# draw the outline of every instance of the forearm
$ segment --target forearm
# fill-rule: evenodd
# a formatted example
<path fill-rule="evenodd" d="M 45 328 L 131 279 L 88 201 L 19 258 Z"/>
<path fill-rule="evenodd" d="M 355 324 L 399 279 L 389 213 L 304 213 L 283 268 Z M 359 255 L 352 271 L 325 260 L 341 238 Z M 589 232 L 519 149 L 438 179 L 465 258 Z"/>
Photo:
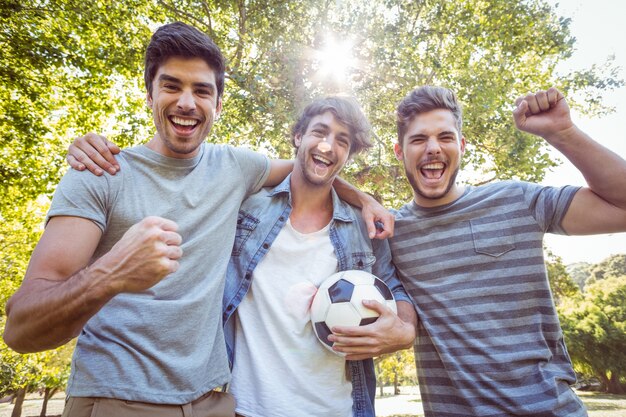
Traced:
<path fill-rule="evenodd" d="M 263 185 L 264 187 L 271 186 L 275 186 L 279 184 L 292 172 L 294 164 L 294 160 L 272 159 L 270 162 L 270 172 L 268 176 Z"/>
<path fill-rule="evenodd" d="M 334 182 L 333 186 L 339 197 L 344 201 L 354 206 L 361 208 L 361 214 L 368 231 L 368 237 L 371 239 L 385 239 L 393 236 L 394 222 L 394 216 L 388 211 L 371 196 L 361 191 L 341 178 L 337 177 Z"/>
<path fill-rule="evenodd" d="M 405 327 L 406 331 L 403 343 L 404 348 L 410 348 L 412 345 L 416 336 L 417 322 L 417 316 L 414 307 L 411 303 L 404 301 L 397 302 L 398 316 L 406 325 Z"/>
<path fill-rule="evenodd" d="M 590 189 L 600 197 L 615 206 L 626 210 L 626 160 L 594 140 L 575 126 L 566 130 L 545 138 L 548 142 L 563 154 L 583 175 Z"/>
<path fill-rule="evenodd" d="M 339 197 L 344 201 L 354 206 L 359 208 L 363 208 L 366 202 L 371 201 L 376 201 L 373 197 L 360 190 L 351 184 L 340 177 L 336 177 L 335 181 L 333 182 L 333 186 Z"/>
<path fill-rule="evenodd" d="M 64 281 L 53 280 L 42 278 L 26 278 L 22 286 L 8 301 L 6 310 L 7 318 L 4 335 L 5 341 L 9 347 L 21 353 L 36 352 L 54 348 L 62 345 L 78 335 L 85 324 L 101 307 L 113 297 L 102 282 L 103 275 L 97 268 L 84 268 Z"/>

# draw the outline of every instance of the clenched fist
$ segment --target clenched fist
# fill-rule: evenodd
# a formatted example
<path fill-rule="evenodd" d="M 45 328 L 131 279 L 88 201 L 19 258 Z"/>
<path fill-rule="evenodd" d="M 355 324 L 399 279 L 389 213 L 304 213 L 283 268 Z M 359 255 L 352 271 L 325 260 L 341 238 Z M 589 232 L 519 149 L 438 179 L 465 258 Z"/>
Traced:
<path fill-rule="evenodd" d="M 164 277 L 178 269 L 179 265 L 178 260 L 182 255 L 181 243 L 183 238 L 176 232 L 178 228 L 176 223 L 170 220 L 154 216 L 145 218 L 131 227 L 113 247 L 110 251 L 93 264 L 91 268 L 94 273 L 98 270 L 109 277 L 109 282 L 114 293 L 131 292 L 138 292 L 148 289 L 161 281 Z"/>

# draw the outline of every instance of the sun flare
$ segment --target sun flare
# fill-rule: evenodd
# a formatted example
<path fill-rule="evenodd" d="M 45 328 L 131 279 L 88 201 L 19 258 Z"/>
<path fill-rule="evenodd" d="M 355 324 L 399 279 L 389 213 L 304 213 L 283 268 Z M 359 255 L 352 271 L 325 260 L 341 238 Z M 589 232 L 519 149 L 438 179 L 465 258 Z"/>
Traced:
<path fill-rule="evenodd" d="M 317 59 L 319 66 L 319 73 L 324 77 L 331 77 L 337 81 L 344 81 L 350 70 L 356 68 L 356 60 L 353 55 L 354 42 L 349 39 L 343 40 L 339 40 L 333 37 L 327 37 L 323 48 L 317 54 Z"/>

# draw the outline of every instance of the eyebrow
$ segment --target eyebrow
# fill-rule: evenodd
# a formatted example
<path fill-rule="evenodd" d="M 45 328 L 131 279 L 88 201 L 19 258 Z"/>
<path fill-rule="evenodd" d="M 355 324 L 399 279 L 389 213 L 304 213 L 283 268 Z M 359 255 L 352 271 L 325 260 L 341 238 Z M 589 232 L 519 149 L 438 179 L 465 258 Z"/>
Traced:
<path fill-rule="evenodd" d="M 312 130 L 316 128 L 320 128 L 326 130 L 324 131 L 328 131 L 330 130 L 330 126 L 326 124 L 321 122 L 318 122 L 308 128 Z M 348 138 L 350 137 L 350 134 L 346 132 L 342 132 L 341 131 L 340 136 L 344 136 Z"/>
<path fill-rule="evenodd" d="M 167 74 L 161 74 L 159 77 L 159 82 L 171 82 L 179 84 L 183 84 L 181 80 L 177 78 Z M 213 83 L 205 82 L 196 82 L 192 84 L 195 88 L 203 88 L 211 90 L 213 93 L 216 89 L 216 87 Z"/>
<path fill-rule="evenodd" d="M 318 122 L 311 126 L 310 125 L 310 129 L 319 128 L 326 129 L 324 130 L 329 130 L 330 128 L 327 124 L 320 122 Z"/>
<path fill-rule="evenodd" d="M 455 136 L 456 135 L 454 131 L 442 131 L 437 134 L 437 137 L 445 136 L 447 135 L 451 135 Z M 424 138 L 429 136 L 423 133 L 418 133 L 408 137 L 408 139 L 419 138 Z"/>

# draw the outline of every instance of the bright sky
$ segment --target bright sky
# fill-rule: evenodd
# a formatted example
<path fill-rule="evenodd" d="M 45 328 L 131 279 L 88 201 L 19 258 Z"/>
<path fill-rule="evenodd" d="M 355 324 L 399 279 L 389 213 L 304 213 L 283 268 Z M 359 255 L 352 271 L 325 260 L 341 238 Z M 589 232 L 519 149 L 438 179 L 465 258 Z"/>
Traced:
<path fill-rule="evenodd" d="M 577 40 L 575 44 L 576 51 L 566 65 L 573 69 L 587 68 L 594 64 L 601 66 L 610 55 L 614 55 L 616 64 L 622 68 L 620 77 L 626 80 L 626 25 L 624 21 L 626 14 L 626 3 L 622 0 L 548 0 L 552 4 L 558 3 L 557 13 L 562 16 L 571 18 L 570 30 Z M 546 245 L 567 264 L 583 261 L 593 263 L 599 262 L 613 254 L 626 253 L 626 233 L 589 236 L 568 236 L 546 235 Z M 583 130 L 593 138 L 626 159 L 626 86 L 612 93 L 605 95 L 605 103 L 615 107 L 616 112 L 606 117 L 591 119 L 573 113 L 574 122 Z M 564 161 L 562 166 L 546 176 L 545 185 L 586 185 L 582 176 L 565 158 L 559 158 Z"/>

